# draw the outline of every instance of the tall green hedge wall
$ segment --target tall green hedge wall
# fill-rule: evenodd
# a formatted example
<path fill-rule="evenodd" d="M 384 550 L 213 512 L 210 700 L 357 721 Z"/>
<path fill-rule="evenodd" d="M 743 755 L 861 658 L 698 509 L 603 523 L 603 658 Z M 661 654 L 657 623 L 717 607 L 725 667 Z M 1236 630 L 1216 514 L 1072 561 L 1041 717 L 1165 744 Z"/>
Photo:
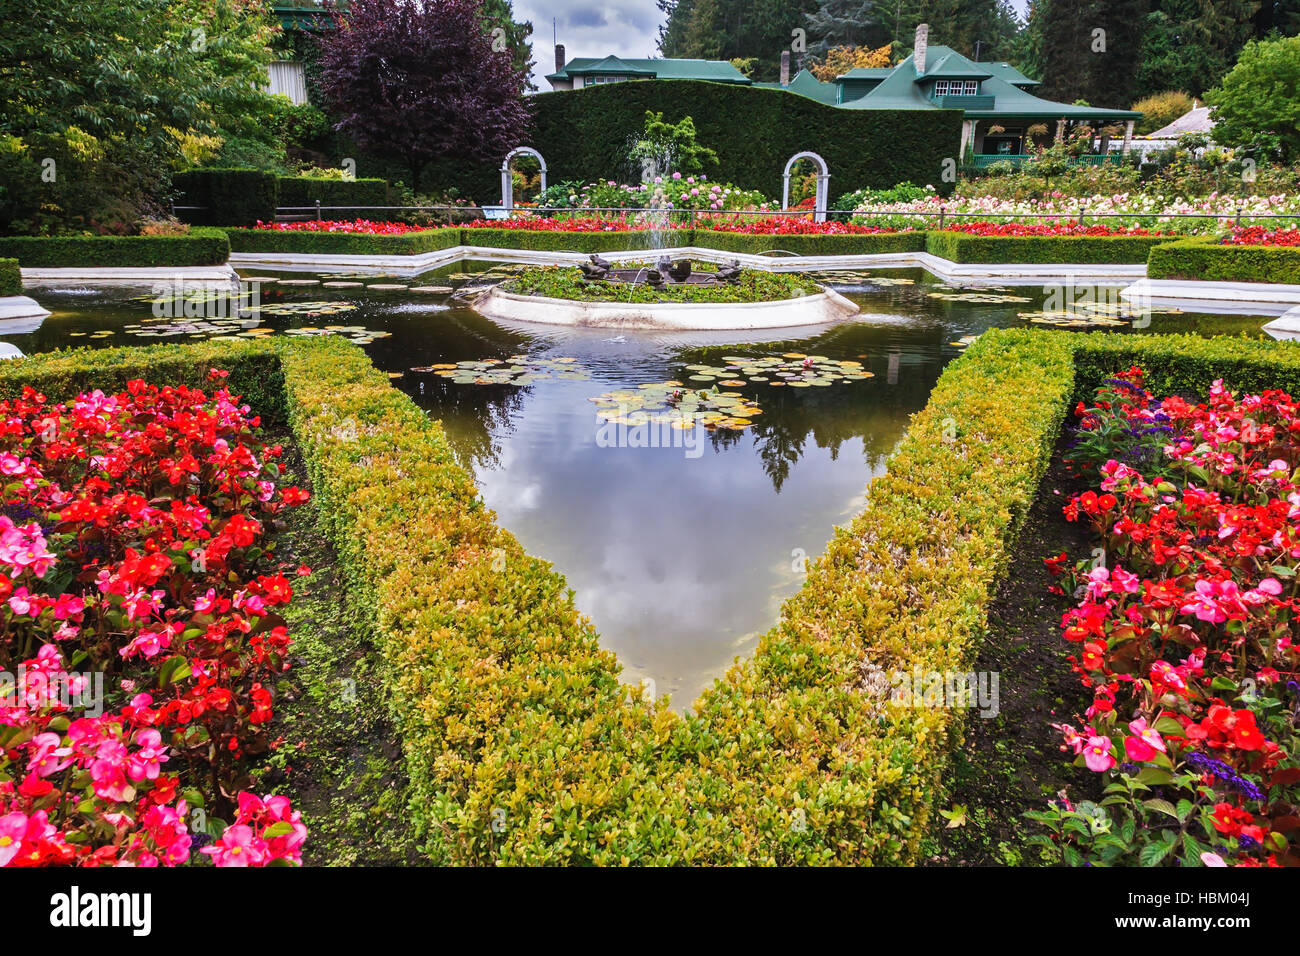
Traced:
<path fill-rule="evenodd" d="M 18 260 L 14 258 L 2 258 L 0 262 L 0 297 L 14 296 L 22 294 L 22 280 Z"/>
<path fill-rule="evenodd" d="M 688 115 L 693 118 L 699 143 L 717 151 L 719 166 L 705 171 L 711 179 L 731 182 L 779 199 L 785 162 L 796 153 L 810 149 L 826 159 L 830 174 L 830 198 L 863 187 L 889 187 L 905 181 L 942 187 L 943 160 L 956 157 L 962 120 L 961 111 L 880 111 L 834 108 L 786 91 L 695 81 L 655 81 L 599 85 L 581 90 L 544 93 L 535 97 L 536 123 L 533 146 L 541 152 L 548 164 L 548 180 L 614 178 L 625 170 L 629 148 L 643 127 L 646 110 L 660 112 L 673 123 Z"/>
<path fill-rule="evenodd" d="M 272 173 L 258 170 L 213 168 L 193 170 L 175 174 L 172 179 L 176 206 L 203 207 L 196 209 L 181 209 L 176 212 L 183 221 L 196 225 L 250 227 L 261 221 L 273 221 L 278 200 L 277 177 Z"/>

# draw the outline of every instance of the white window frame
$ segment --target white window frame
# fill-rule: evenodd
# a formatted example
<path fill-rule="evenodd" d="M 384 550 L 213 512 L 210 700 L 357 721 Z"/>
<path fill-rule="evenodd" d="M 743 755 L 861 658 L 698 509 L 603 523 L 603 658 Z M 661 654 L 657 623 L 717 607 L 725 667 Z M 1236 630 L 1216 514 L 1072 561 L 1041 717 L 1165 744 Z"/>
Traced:
<path fill-rule="evenodd" d="M 935 95 L 940 96 L 949 95 L 949 81 L 945 80 L 937 80 L 935 84 Z"/>
<path fill-rule="evenodd" d="M 979 82 L 976 80 L 965 80 L 963 86 L 962 95 L 977 95 L 979 88 Z"/>

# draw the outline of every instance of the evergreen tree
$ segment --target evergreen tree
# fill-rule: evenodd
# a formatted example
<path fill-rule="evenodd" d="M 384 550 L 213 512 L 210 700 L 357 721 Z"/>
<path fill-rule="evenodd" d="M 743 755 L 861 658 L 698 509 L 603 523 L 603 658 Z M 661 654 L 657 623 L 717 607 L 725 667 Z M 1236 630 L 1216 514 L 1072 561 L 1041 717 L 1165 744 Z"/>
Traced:
<path fill-rule="evenodd" d="M 1142 27 L 1146 20 L 1148 0 L 1049 0 L 1043 27 L 1043 85 L 1038 89 L 1044 97 L 1065 102 L 1083 100 L 1094 106 L 1125 109 L 1135 98 L 1137 72 L 1141 55 Z"/>
<path fill-rule="evenodd" d="M 892 39 L 880 19 L 880 5 L 873 0 L 823 0 L 819 7 L 806 17 L 808 37 L 808 53 L 823 58 L 833 47 L 865 47 L 876 49 Z"/>

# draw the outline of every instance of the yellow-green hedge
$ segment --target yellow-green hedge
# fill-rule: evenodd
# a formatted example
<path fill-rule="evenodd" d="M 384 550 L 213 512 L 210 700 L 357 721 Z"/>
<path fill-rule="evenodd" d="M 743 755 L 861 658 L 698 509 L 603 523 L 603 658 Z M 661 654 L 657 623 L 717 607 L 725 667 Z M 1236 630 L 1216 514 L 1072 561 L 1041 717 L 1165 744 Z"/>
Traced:
<path fill-rule="evenodd" d="M 0 371 L 0 395 L 28 381 L 61 398 L 82 387 L 115 387 L 134 375 L 197 384 L 210 365 L 230 368 L 232 387 L 253 392 L 272 418 L 287 420 L 308 466 L 321 520 L 338 553 L 350 604 L 381 650 L 386 694 L 400 735 L 428 858 L 438 863 L 912 863 L 928 824 L 946 762 L 967 715 L 957 710 L 892 708 L 864 679 L 867 663 L 883 670 L 969 670 L 985 631 L 987 609 L 1046 465 L 1080 374 L 1104 375 L 1148 354 L 1164 368 L 1176 369 L 1184 351 L 1199 375 L 1217 371 L 1204 346 L 1160 337 L 1075 335 L 1031 329 L 989 332 L 946 369 L 882 475 L 871 484 L 865 511 L 837 534 L 750 659 L 736 664 L 683 718 L 620 685 L 617 662 L 576 609 L 563 577 L 522 549 L 484 507 L 469 475 L 455 463 L 441 428 L 391 385 L 356 346 L 336 340 L 210 344 L 60 353 L 12 362 Z M 1228 370 L 1293 371 L 1298 347 L 1251 345 L 1249 356 L 1225 342 Z"/>

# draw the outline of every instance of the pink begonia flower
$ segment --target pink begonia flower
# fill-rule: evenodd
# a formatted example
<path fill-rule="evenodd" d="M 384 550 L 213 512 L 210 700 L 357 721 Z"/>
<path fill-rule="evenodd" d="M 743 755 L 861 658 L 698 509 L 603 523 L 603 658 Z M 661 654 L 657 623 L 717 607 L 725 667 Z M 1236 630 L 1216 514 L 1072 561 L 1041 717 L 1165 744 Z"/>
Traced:
<path fill-rule="evenodd" d="M 19 854 L 25 841 L 34 842 L 43 839 L 47 839 L 54 834 L 55 828 L 48 824 L 46 811 L 42 810 L 29 817 L 20 811 L 15 811 L 0 817 L 0 867 L 5 867 Z"/>
<path fill-rule="evenodd" d="M 1112 743 L 1108 737 L 1098 735 L 1089 737 L 1083 749 L 1085 764 L 1090 770 L 1097 772 L 1104 772 L 1115 766 L 1116 762 L 1111 753 Z"/>
<path fill-rule="evenodd" d="M 167 747 L 162 745 L 159 731 L 152 729 L 144 729 L 136 733 L 135 740 L 140 749 L 128 758 L 128 774 L 133 781 L 139 781 L 143 779 L 156 780 L 159 774 L 161 762 L 168 762 Z"/>
<path fill-rule="evenodd" d="M 127 748 L 120 740 L 106 740 L 97 747 L 96 758 L 91 765 L 91 775 L 96 795 L 104 799 L 121 802 L 130 798 L 131 788 L 126 779 L 125 764 L 127 757 Z"/>
<path fill-rule="evenodd" d="M 1088 581 L 1087 590 L 1088 596 L 1095 601 L 1100 601 L 1111 591 L 1110 578 L 1110 572 L 1106 567 L 1102 566 L 1093 569 L 1084 576 Z"/>
<path fill-rule="evenodd" d="M 219 867 L 244 867 L 261 865 L 267 857 L 266 842 L 256 837 L 252 829 L 246 825 L 236 824 L 227 828 L 219 841 L 202 848 L 200 852 L 213 857 L 213 863 Z"/>
<path fill-rule="evenodd" d="M 1147 726 L 1146 718 L 1140 718 L 1128 723 L 1129 729 L 1134 736 L 1126 737 L 1124 741 L 1126 753 L 1131 760 L 1139 762 L 1153 759 L 1157 752 L 1166 753 L 1166 745 L 1158 732 Z"/>
<path fill-rule="evenodd" d="M 37 735 L 32 742 L 35 747 L 27 768 L 41 777 L 48 777 L 67 768 L 74 760 L 72 748 L 61 746 L 62 740 L 58 733 L 48 732 Z"/>
<path fill-rule="evenodd" d="M 1137 593 L 1140 587 L 1140 580 L 1138 576 L 1117 566 L 1111 573 L 1112 592 L 1117 593 L 1123 593 L 1130 594 Z"/>
<path fill-rule="evenodd" d="M 1201 862 L 1208 867 L 1226 867 L 1227 865 L 1221 856 L 1212 852 L 1206 851 L 1200 854 Z"/>
<path fill-rule="evenodd" d="M 1215 587 L 1213 582 L 1206 580 L 1197 580 L 1193 594 L 1189 595 L 1191 599 L 1181 606 L 1181 614 L 1193 614 L 1200 620 L 1212 623 L 1218 623 L 1226 620 L 1227 616 L 1215 600 Z"/>

